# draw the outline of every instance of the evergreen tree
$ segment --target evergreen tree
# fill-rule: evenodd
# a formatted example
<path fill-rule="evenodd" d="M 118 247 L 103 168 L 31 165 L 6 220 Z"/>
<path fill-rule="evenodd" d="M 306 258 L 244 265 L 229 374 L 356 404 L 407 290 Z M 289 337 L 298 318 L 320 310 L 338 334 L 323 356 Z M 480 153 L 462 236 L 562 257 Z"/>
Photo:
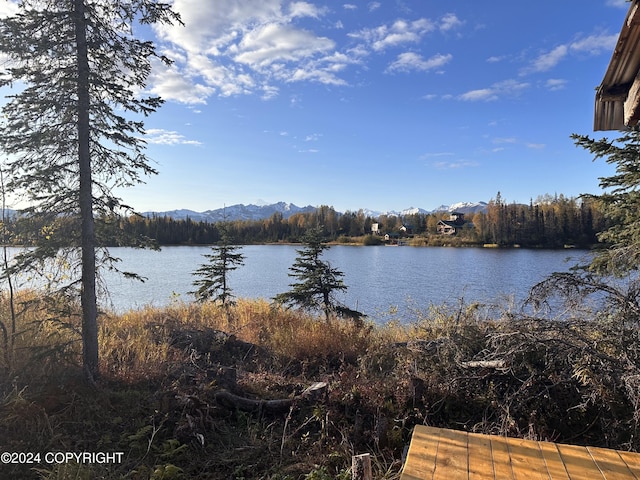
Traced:
<path fill-rule="evenodd" d="M 585 197 L 600 202 L 603 214 L 609 220 L 609 225 L 597 238 L 608 245 L 608 249 L 599 251 L 591 263 L 591 269 L 599 273 L 621 275 L 637 269 L 640 265 L 640 208 L 640 133 L 637 128 L 626 132 L 622 132 L 621 136 L 613 140 L 605 138 L 596 140 L 586 136 L 574 134 L 572 137 L 577 145 L 588 150 L 595 155 L 595 159 L 605 158 L 607 163 L 615 165 L 615 175 L 600 178 L 600 187 L 607 191 L 601 195 L 589 195 Z"/>
<path fill-rule="evenodd" d="M 197 301 L 202 302 L 212 299 L 217 302 L 220 302 L 225 309 L 234 303 L 233 298 L 232 290 L 229 285 L 229 273 L 235 270 L 244 264 L 244 255 L 237 251 L 242 248 L 232 244 L 232 240 L 228 232 L 228 225 L 219 226 L 221 233 L 221 239 L 217 245 L 212 247 L 213 254 L 205 254 L 204 257 L 208 259 L 208 263 L 200 266 L 193 274 L 199 277 L 192 285 L 200 287 L 195 292 L 191 292 L 195 296 Z"/>
<path fill-rule="evenodd" d="M 320 310 L 324 312 L 326 320 L 330 319 L 332 313 L 359 319 L 364 314 L 347 308 L 335 299 L 335 292 L 348 290 L 342 279 L 344 275 L 341 271 L 332 267 L 330 263 L 321 259 L 322 253 L 330 247 L 322 242 L 323 228 L 318 226 L 308 230 L 303 239 L 305 248 L 296 251 L 299 255 L 291 268 L 289 276 L 296 278 L 298 282 L 291 284 L 292 290 L 277 295 L 274 300 L 277 304 L 296 305 L 306 310 Z"/>
<path fill-rule="evenodd" d="M 96 255 L 98 246 L 94 218 L 130 210 L 113 194 L 114 188 L 140 184 L 142 175 L 155 173 L 144 153 L 144 123 L 127 117 L 134 114 L 148 115 L 161 105 L 161 99 L 138 94 L 145 88 L 152 57 L 169 62 L 157 53 L 153 43 L 134 38 L 133 25 L 136 20 L 146 24 L 180 21 L 168 4 L 146 0 L 20 0 L 17 14 L 0 20 L 0 51 L 8 60 L 0 85 L 4 86 L 19 82 L 19 90 L 10 96 L 2 109 L 4 121 L 0 128 L 0 144 L 10 160 L 6 170 L 12 173 L 7 187 L 26 196 L 31 203 L 25 212 L 51 223 L 64 216 L 74 222 L 63 238 L 59 238 L 54 248 L 36 250 L 34 254 L 40 258 L 57 254 L 64 245 L 79 257 L 80 295 L 82 314 L 83 366 L 88 380 L 94 379 L 98 373 L 98 347 L 96 271 L 101 258 L 109 258 L 107 254 Z"/>

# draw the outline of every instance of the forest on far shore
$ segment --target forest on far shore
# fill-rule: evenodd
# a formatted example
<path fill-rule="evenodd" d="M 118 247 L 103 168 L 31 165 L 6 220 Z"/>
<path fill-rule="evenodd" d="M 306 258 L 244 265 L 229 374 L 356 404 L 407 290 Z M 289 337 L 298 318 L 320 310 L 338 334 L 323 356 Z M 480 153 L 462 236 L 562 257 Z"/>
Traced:
<path fill-rule="evenodd" d="M 309 213 L 296 213 L 285 219 L 279 212 L 264 220 L 238 220 L 225 222 L 232 240 L 238 244 L 275 243 L 282 242 L 297 243 L 309 228 L 319 225 L 324 227 L 325 241 L 373 245 L 383 243 L 385 234 L 398 235 L 412 245 L 435 245 L 450 244 L 471 245 L 493 244 L 501 246 L 519 245 L 525 247 L 560 248 L 567 245 L 588 247 L 598 243 L 597 234 L 608 227 L 597 200 L 587 197 L 577 199 L 560 195 L 539 197 L 528 204 L 506 203 L 499 194 L 489 202 L 485 211 L 465 215 L 466 226 L 453 237 L 437 234 L 438 221 L 449 220 L 450 212 L 422 213 L 399 216 L 395 215 L 367 216 L 363 211 L 339 213 L 333 207 L 324 205 Z M 104 219 L 101 223 L 102 238 L 107 246 L 126 246 L 126 239 L 142 235 L 162 245 L 205 245 L 220 242 L 219 224 L 190 220 L 178 220 L 165 216 L 142 217 L 130 216 L 116 219 Z M 371 234 L 373 224 L 378 224 L 378 235 Z"/>
<path fill-rule="evenodd" d="M 368 245 L 379 245 L 389 241 L 384 238 L 388 233 L 393 241 L 415 246 L 468 245 L 520 246 L 534 248 L 590 247 L 598 243 L 598 235 L 610 226 L 604 215 L 599 200 L 592 197 L 571 198 L 563 195 L 543 195 L 527 204 L 507 203 L 499 194 L 487 204 L 486 210 L 464 215 L 464 226 L 453 235 L 438 234 L 438 222 L 450 220 L 451 212 L 421 213 L 406 215 L 382 215 L 374 217 L 365 214 L 363 210 L 340 213 L 330 206 L 322 205 L 312 212 L 296 213 L 286 218 L 279 212 L 264 220 L 232 220 L 224 222 L 225 229 L 234 244 L 299 243 L 308 230 L 317 226 L 322 226 L 325 242 Z M 96 218 L 97 241 L 102 246 L 140 246 L 140 239 L 147 239 L 149 244 L 161 245 L 212 245 L 221 241 L 221 224 L 160 216 L 128 215 Z M 78 228 L 76 217 L 53 215 L 48 217 L 8 216 L 3 225 L 3 244 L 22 245 L 26 246 L 47 243 L 54 247 L 55 240 L 72 235 Z M 377 232 L 373 232 L 373 225 L 377 225 Z"/>

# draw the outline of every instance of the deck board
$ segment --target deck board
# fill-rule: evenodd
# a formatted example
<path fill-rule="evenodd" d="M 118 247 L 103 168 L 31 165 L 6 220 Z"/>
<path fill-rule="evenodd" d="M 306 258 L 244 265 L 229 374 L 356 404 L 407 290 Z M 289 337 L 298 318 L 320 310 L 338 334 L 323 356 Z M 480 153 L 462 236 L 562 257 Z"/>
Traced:
<path fill-rule="evenodd" d="M 495 480 L 495 476 L 492 458 L 492 446 L 490 437 L 484 435 L 468 434 L 468 471 L 470 480 Z"/>
<path fill-rule="evenodd" d="M 572 445 L 558 445 L 559 452 L 571 480 L 603 480 L 604 478 L 594 460 L 586 448 Z"/>
<path fill-rule="evenodd" d="M 400 480 L 434 480 L 439 479 L 460 480 L 640 480 L 640 454 L 593 447 L 585 447 L 487 435 L 417 425 L 414 431 L 406 462 Z"/>
<path fill-rule="evenodd" d="M 452 430 L 441 429 L 439 433 L 439 441 L 433 480 L 446 480 L 450 479 L 459 472 L 464 472 L 468 477 L 468 437 L 459 435 Z"/>
<path fill-rule="evenodd" d="M 547 442 L 539 442 L 539 443 L 549 478 L 556 480 L 568 480 L 569 478 L 567 471 L 562 460 L 557 446 L 555 443 Z"/>
<path fill-rule="evenodd" d="M 519 439 L 508 439 L 507 443 L 509 448 L 511 466 L 512 466 L 514 480 L 548 480 L 549 478 L 545 462 L 540 449 L 537 443 Z"/>
<path fill-rule="evenodd" d="M 412 462 L 406 464 L 403 473 L 403 480 L 432 480 L 433 474 L 436 464 L 436 458 L 439 440 L 439 429 L 416 429 L 414 431 L 407 458 L 412 457 Z"/>
<path fill-rule="evenodd" d="M 635 477 L 618 452 L 614 450 L 602 449 L 604 448 L 587 447 L 587 449 L 598 466 L 602 474 L 606 480 L 624 480 Z"/>
<path fill-rule="evenodd" d="M 634 453 L 618 451 L 619 454 L 630 470 L 634 475 L 636 479 L 640 479 L 640 455 Z"/>
<path fill-rule="evenodd" d="M 495 479 L 501 479 L 509 480 L 513 479 L 513 472 L 510 461 L 509 449 L 506 437 L 493 436 L 488 438 L 490 438 L 492 449 L 492 459 Z M 457 477 L 461 479 L 465 477 Z"/>

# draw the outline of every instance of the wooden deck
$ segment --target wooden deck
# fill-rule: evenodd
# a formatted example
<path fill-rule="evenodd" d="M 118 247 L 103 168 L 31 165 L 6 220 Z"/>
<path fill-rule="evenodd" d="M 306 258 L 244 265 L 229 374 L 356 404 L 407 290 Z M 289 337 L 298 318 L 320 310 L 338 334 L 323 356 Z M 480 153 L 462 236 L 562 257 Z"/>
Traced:
<path fill-rule="evenodd" d="M 461 479 L 478 480 L 490 479 L 495 480 L 523 479 L 528 480 L 546 479 L 594 480 L 640 479 L 640 454 L 593 447 L 584 447 L 469 433 L 465 432 L 424 426 L 416 426 L 413 435 L 401 480 Z"/>

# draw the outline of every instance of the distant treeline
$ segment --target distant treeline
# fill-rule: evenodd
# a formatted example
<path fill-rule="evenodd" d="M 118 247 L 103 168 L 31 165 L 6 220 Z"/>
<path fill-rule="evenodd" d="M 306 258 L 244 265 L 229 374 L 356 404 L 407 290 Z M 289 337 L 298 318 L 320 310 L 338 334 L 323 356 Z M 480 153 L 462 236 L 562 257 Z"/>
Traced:
<path fill-rule="evenodd" d="M 480 242 L 502 245 L 518 244 L 529 247 L 560 247 L 565 245 L 588 246 L 598 243 L 597 234 L 609 226 L 597 199 L 585 197 L 578 200 L 560 195 L 538 197 L 535 202 L 531 201 L 528 205 L 516 204 L 509 204 L 503 201 L 498 193 L 497 197 L 490 202 L 486 212 L 472 216 L 474 227 L 470 233 L 471 237 Z"/>
<path fill-rule="evenodd" d="M 326 241 L 349 243 L 354 242 L 368 245 L 384 243 L 385 233 L 400 238 L 413 245 L 452 245 L 494 244 L 502 246 L 519 245 L 526 247 L 543 247 L 552 248 L 572 245 L 585 247 L 597 243 L 597 234 L 608 226 L 596 199 L 587 198 L 569 198 L 562 195 L 539 197 L 528 204 L 506 203 L 499 194 L 490 201 L 485 211 L 465 215 L 466 226 L 453 236 L 438 234 L 438 221 L 449 220 L 449 212 L 403 215 L 382 215 L 376 218 L 366 215 L 363 211 L 339 213 L 329 206 L 322 206 L 310 213 L 296 213 L 285 219 L 279 212 L 264 220 L 239 220 L 224 222 L 234 243 L 241 244 L 299 242 L 308 229 L 319 225 L 323 226 Z M 107 246 L 126 246 L 138 244 L 144 238 L 160 245 L 210 245 L 220 241 L 220 224 L 184 219 L 177 220 L 167 216 L 129 216 L 125 217 L 97 219 L 97 230 L 100 244 Z M 31 245 L 44 242 L 55 248 L 57 237 L 75 235 L 77 228 L 75 219 L 57 219 L 46 223 L 26 217 L 13 217 L 4 224 L 4 243 Z M 372 233 L 373 224 L 377 224 L 377 234 Z"/>
<path fill-rule="evenodd" d="M 382 241 L 386 232 L 414 238 L 416 244 L 433 244 L 452 243 L 514 245 L 533 247 L 561 247 L 565 245 L 588 246 L 597 243 L 596 234 L 606 228 L 606 222 L 595 200 L 569 198 L 562 195 L 554 196 L 545 195 L 527 204 L 505 203 L 499 194 L 488 205 L 486 211 L 466 215 L 465 219 L 474 226 L 464 229 L 454 237 L 447 238 L 437 233 L 438 221 L 449 219 L 449 212 L 403 215 L 382 215 L 376 218 L 365 215 L 363 211 L 339 213 L 329 206 L 322 206 L 312 213 L 297 213 L 285 219 L 282 214 L 276 213 L 264 220 L 240 220 L 225 222 L 235 243 L 241 244 L 287 242 L 298 242 L 308 229 L 317 225 L 323 225 L 327 241 L 347 242 L 354 239 L 361 242 L 374 244 Z M 145 236 L 155 240 L 159 245 L 193 245 L 214 244 L 220 240 L 220 233 L 217 224 L 190 220 L 175 220 L 167 216 L 141 217 L 131 216 L 112 223 L 113 235 L 108 235 L 108 228 L 104 239 L 111 245 L 122 244 L 118 239 Z M 372 235 L 372 224 L 378 224 L 379 238 Z M 125 232 L 124 237 L 115 232 Z M 408 231 L 400 231 L 404 225 Z"/>

